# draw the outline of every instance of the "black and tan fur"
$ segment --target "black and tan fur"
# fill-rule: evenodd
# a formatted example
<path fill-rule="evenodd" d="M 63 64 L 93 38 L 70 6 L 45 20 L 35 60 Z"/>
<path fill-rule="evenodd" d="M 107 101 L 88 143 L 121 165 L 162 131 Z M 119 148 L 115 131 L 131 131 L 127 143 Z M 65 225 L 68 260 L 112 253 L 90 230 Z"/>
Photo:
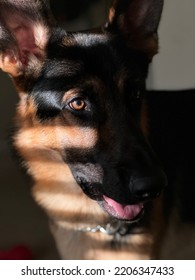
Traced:
<path fill-rule="evenodd" d="M 0 49 L 1 53 L 0 68 L 12 76 L 20 97 L 15 120 L 15 133 L 13 137 L 13 143 L 27 170 L 34 180 L 33 195 L 38 204 L 42 206 L 48 214 L 55 239 L 62 258 L 71 259 L 146 259 L 159 256 L 159 245 L 162 241 L 158 234 L 163 232 L 162 211 L 162 198 L 156 198 L 168 182 L 157 157 L 148 143 L 149 134 L 147 106 L 144 100 L 146 78 L 149 64 L 158 50 L 157 30 L 161 14 L 163 0 L 115 0 L 110 10 L 107 24 L 98 30 L 89 32 L 68 33 L 56 27 L 47 1 L 0 0 Z M 112 217 L 98 205 L 97 200 L 101 204 L 103 195 L 111 198 L 122 205 L 144 203 L 145 215 L 137 224 L 132 226 L 132 234 L 114 237 L 101 233 L 82 233 L 78 228 L 108 224 Z M 154 197 L 156 202 L 150 202 Z"/>

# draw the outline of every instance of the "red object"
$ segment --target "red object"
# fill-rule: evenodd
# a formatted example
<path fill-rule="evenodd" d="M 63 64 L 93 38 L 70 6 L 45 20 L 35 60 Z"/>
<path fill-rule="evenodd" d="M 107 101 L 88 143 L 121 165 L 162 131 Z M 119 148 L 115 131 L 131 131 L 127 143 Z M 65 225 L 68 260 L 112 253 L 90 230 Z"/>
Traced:
<path fill-rule="evenodd" d="M 0 260 L 32 260 L 33 258 L 33 256 L 31 250 L 27 247 L 23 245 L 18 245 L 9 250 L 5 251 L 0 251 Z"/>

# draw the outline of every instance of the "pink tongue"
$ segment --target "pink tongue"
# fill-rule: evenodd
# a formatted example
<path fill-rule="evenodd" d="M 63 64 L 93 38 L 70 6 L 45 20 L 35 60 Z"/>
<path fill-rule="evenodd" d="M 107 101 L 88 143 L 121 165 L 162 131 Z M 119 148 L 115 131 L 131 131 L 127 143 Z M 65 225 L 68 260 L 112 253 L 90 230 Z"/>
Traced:
<path fill-rule="evenodd" d="M 141 211 L 143 207 L 143 204 L 131 205 L 122 205 L 110 198 L 105 196 L 103 196 L 104 200 L 106 201 L 108 205 L 112 207 L 112 208 L 115 212 L 116 216 L 121 219 L 125 219 L 130 220 L 134 219 Z"/>

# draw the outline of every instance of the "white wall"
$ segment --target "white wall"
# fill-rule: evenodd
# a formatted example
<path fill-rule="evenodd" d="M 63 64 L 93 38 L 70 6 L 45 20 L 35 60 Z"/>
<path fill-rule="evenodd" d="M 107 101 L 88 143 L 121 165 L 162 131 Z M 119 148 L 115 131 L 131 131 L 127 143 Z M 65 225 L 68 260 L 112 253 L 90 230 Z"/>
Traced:
<path fill-rule="evenodd" d="M 195 0 L 165 0 L 164 9 L 159 31 L 160 45 L 159 53 L 153 61 L 148 81 L 148 88 L 153 89 L 184 89 L 195 88 Z"/>

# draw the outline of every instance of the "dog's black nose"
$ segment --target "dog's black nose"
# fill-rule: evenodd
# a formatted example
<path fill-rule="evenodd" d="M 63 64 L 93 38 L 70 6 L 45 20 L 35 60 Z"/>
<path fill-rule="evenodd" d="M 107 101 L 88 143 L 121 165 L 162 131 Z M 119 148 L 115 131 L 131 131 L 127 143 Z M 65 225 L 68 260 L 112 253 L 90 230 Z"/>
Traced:
<path fill-rule="evenodd" d="M 133 196 L 137 199 L 141 201 L 143 201 L 153 199 L 159 196 L 164 187 L 167 185 L 167 178 L 164 172 L 162 171 L 157 174 L 152 176 L 142 177 L 135 177 L 131 180 L 130 185 L 130 190 Z"/>

